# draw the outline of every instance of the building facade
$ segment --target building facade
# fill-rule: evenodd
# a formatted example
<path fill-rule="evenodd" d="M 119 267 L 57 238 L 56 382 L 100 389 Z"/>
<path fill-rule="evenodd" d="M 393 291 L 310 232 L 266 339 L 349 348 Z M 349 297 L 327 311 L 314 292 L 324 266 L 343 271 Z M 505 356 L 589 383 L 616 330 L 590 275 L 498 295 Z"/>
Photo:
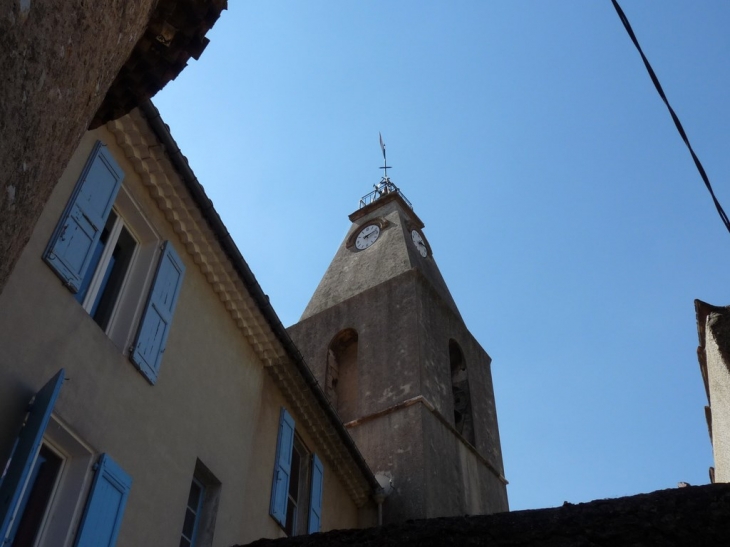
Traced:
<path fill-rule="evenodd" d="M 0 537 L 11 545 L 70 546 L 208 545 L 223 546 L 314 531 L 375 525 L 377 512 L 373 496 L 379 485 L 286 333 L 154 107 L 149 102 L 129 114 L 85 134 L 57 184 L 0 297 L 0 461 L 6 462 L 0 484 Z"/>

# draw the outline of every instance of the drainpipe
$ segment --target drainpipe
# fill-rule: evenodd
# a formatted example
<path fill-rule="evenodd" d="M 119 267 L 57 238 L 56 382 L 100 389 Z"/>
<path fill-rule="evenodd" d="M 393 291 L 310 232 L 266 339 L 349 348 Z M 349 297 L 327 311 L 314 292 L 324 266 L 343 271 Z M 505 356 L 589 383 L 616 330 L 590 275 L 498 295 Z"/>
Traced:
<path fill-rule="evenodd" d="M 377 525 L 378 527 L 382 526 L 383 521 L 382 514 L 382 505 L 385 499 L 385 496 L 383 492 L 383 489 L 379 489 L 373 496 L 375 501 L 377 505 Z"/>
<path fill-rule="evenodd" d="M 377 505 L 377 509 L 378 513 L 377 518 L 377 523 L 378 527 L 382 526 L 383 522 L 382 506 L 385 499 L 387 497 L 393 492 L 393 485 L 392 478 L 382 473 L 378 473 L 375 477 L 381 487 L 374 491 L 373 498 Z"/>

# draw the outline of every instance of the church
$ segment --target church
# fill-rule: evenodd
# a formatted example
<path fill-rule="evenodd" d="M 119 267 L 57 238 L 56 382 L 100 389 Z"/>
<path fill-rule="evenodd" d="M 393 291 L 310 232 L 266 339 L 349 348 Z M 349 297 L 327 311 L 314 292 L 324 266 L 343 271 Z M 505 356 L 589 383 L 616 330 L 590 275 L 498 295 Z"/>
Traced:
<path fill-rule="evenodd" d="M 386 521 L 453 515 L 494 513 L 508 510 L 507 498 L 490 367 L 491 359 L 466 327 L 440 273 L 424 231 L 425 226 L 406 197 L 386 175 L 371 193 L 361 199 L 359 208 L 349 216 L 351 226 L 298 323 L 289 328 L 289 332 L 372 469 L 394 483 L 393 493 L 385 500 Z"/>

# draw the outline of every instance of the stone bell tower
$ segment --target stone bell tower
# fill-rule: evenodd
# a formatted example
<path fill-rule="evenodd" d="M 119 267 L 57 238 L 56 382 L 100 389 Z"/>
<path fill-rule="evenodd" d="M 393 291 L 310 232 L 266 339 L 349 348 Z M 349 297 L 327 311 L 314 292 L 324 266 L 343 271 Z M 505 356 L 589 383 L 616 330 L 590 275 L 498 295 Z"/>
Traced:
<path fill-rule="evenodd" d="M 508 505 L 490 367 L 491 360 L 466 327 L 433 258 L 433 252 L 423 231 L 424 226 L 409 202 L 386 175 L 374 191 L 360 200 L 360 208 L 349 216 L 352 225 L 298 323 L 288 330 L 373 471 L 392 478 L 393 491 L 384 501 L 384 523 L 411 519 L 507 511 Z"/>

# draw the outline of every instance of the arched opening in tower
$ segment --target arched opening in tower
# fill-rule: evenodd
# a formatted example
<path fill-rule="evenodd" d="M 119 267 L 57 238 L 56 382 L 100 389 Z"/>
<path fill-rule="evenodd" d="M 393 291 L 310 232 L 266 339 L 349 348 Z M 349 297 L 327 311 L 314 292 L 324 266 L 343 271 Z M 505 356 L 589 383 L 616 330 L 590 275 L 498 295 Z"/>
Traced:
<path fill-rule="evenodd" d="M 470 444 L 475 445 L 473 420 L 467 368 L 463 353 L 457 342 L 452 339 L 449 342 L 449 350 L 454 411 L 454 425 L 456 429 Z"/>
<path fill-rule="evenodd" d="M 338 413 L 343 422 L 347 422 L 357 418 L 358 400 L 358 371 L 357 367 L 358 345 L 358 334 L 354 329 L 348 328 L 338 333 L 333 339 L 329 346 L 327 361 L 325 392 L 331 403 Z"/>

